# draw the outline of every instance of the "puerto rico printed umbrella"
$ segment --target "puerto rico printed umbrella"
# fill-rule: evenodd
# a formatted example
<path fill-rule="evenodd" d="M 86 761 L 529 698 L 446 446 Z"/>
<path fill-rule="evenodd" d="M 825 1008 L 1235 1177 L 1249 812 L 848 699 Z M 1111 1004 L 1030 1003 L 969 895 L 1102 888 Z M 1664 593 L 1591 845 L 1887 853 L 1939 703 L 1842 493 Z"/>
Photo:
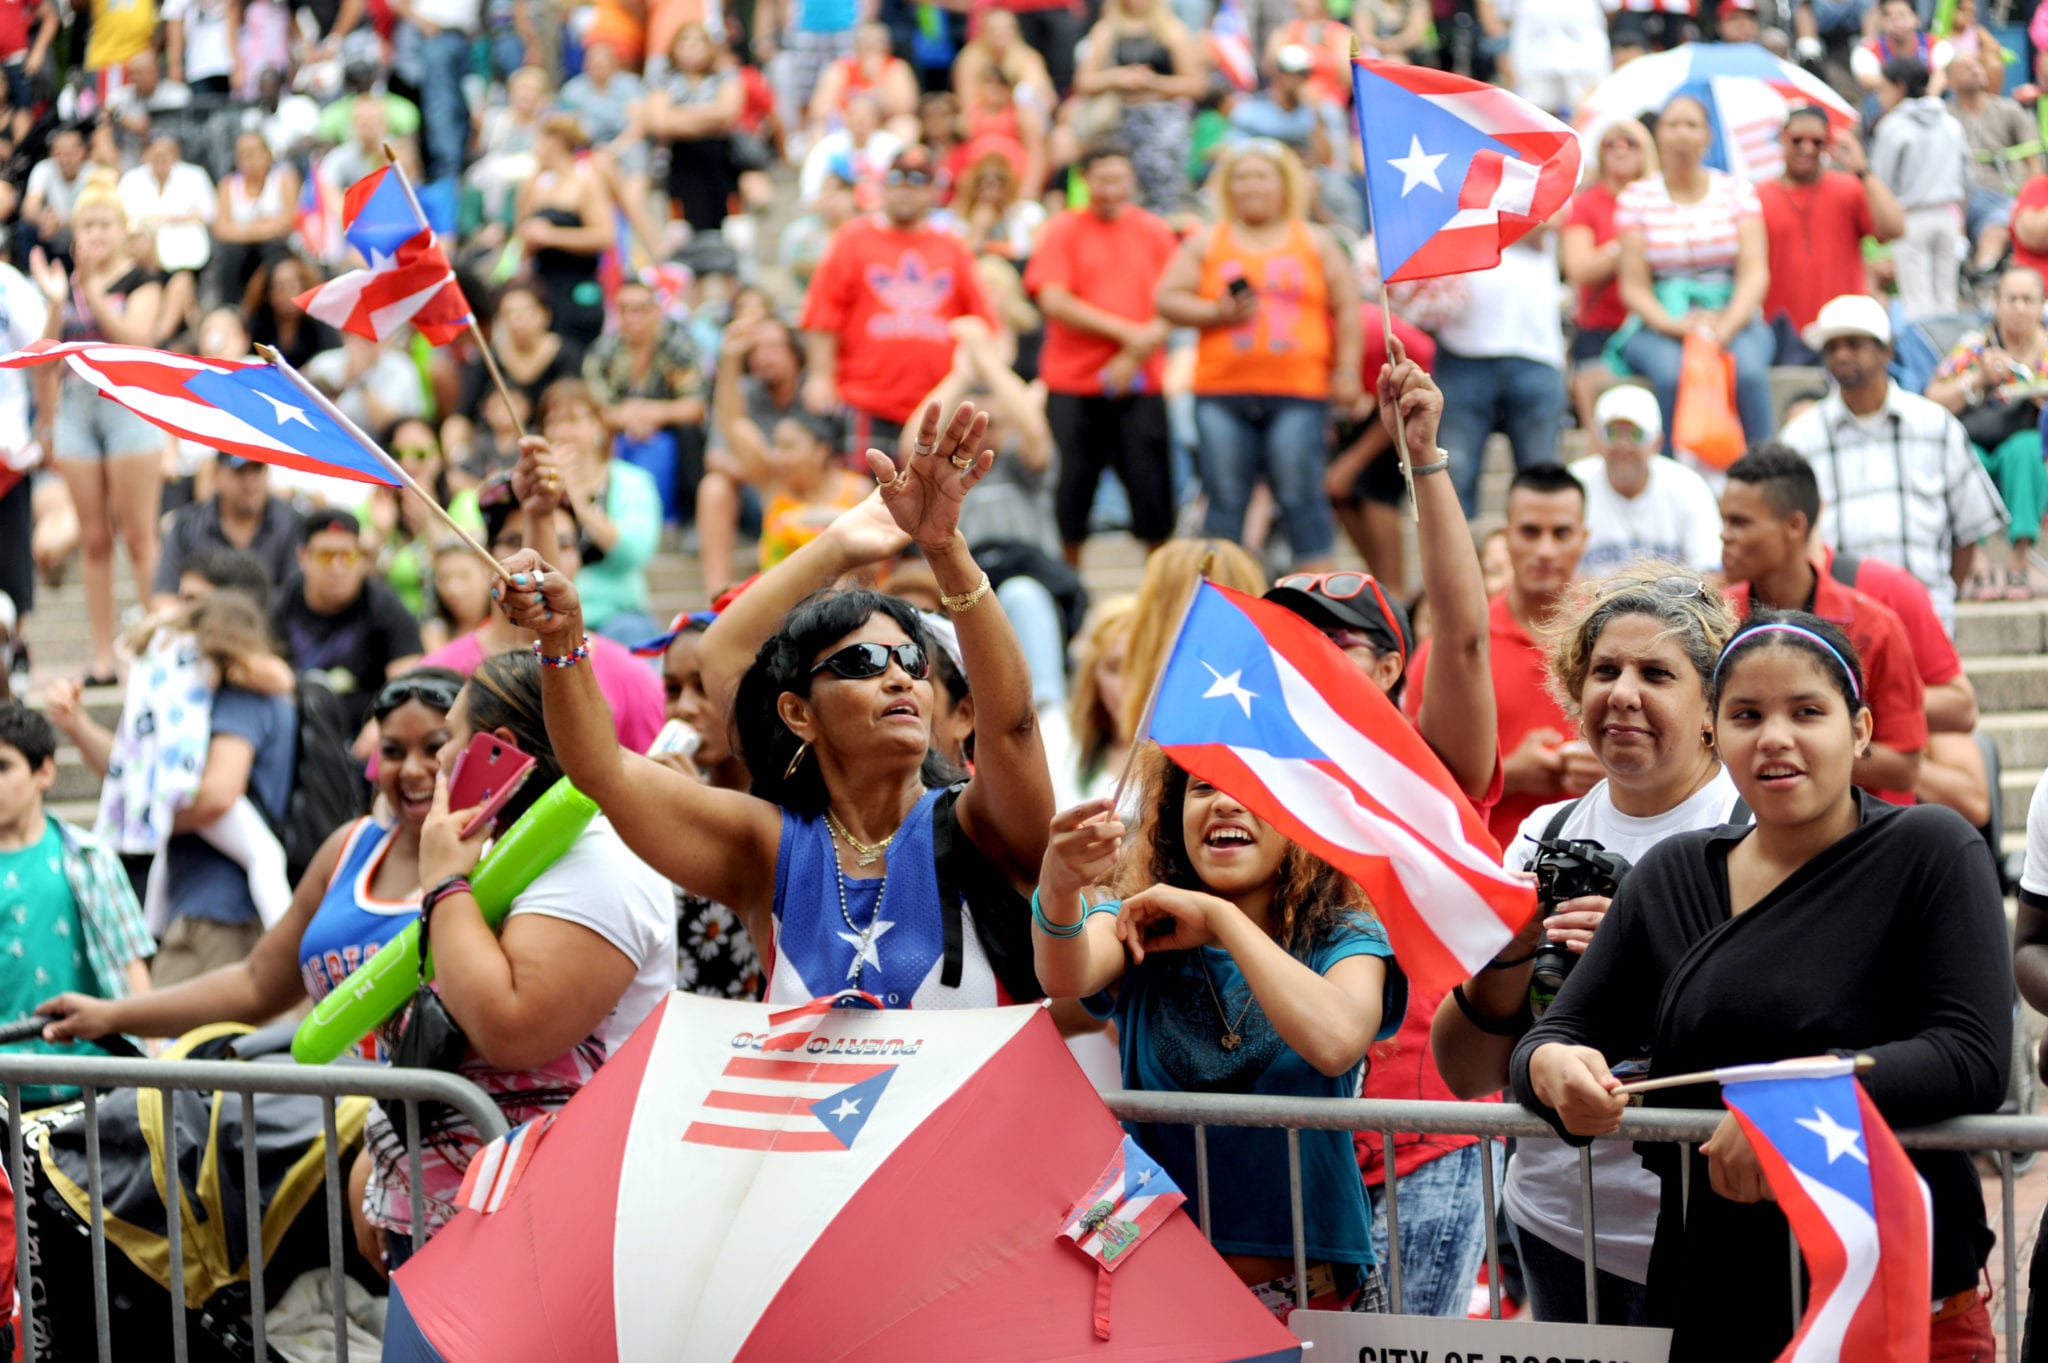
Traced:
<path fill-rule="evenodd" d="M 971 1358 L 983 1363 L 1081 1359 L 1118 1363 L 1299 1363 L 1297 1341 L 1239 1282 L 1182 1209 L 1146 1198 L 1108 1198 L 1105 1180 L 1134 1188 L 1145 1170 L 1039 1006 L 957 1011 L 870 1011 L 817 1004 L 794 1010 L 674 993 L 550 1123 L 524 1126 L 479 1155 L 464 1189 L 463 1211 L 393 1277 L 385 1363 L 516 1363 L 575 1359 L 589 1363 L 838 1363 Z M 1103 1254 L 1062 1232 L 1100 1203 L 1091 1231 L 1107 1226 L 1127 1248 L 1108 1286 Z"/>
<path fill-rule="evenodd" d="M 1816 105 L 1826 110 L 1832 134 L 1856 127 L 1856 111 L 1823 80 L 1753 44 L 1688 43 L 1665 52 L 1636 59 L 1612 73 L 1589 93 L 1571 120 L 1584 145 L 1586 165 L 1597 165 L 1599 138 L 1609 124 L 1660 110 L 1672 98 L 1683 93 L 1697 97 L 1709 112 L 1712 139 L 1705 164 L 1755 183 L 1776 177 L 1784 167 L 1778 133 L 1790 109 Z"/>

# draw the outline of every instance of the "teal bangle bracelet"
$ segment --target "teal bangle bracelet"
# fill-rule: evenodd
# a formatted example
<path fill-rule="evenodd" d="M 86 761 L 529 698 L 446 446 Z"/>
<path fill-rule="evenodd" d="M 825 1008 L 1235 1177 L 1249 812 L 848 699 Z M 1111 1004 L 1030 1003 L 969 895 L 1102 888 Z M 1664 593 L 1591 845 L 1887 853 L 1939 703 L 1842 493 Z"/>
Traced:
<path fill-rule="evenodd" d="M 1062 939 L 1069 939 L 1080 935 L 1084 930 L 1088 919 L 1099 913 L 1117 913 L 1119 904 L 1113 902 L 1091 905 L 1082 899 L 1083 915 L 1081 921 L 1068 925 L 1054 924 L 1046 919 L 1040 904 L 1038 890 L 1034 889 L 1030 901 L 1033 920 L 1036 926 L 1050 936 Z"/>

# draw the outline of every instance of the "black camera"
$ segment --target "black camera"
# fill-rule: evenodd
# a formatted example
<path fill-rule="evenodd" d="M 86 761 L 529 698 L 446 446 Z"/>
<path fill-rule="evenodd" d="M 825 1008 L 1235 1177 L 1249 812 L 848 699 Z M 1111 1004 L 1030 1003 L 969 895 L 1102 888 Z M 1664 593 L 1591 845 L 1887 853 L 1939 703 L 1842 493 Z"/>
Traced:
<path fill-rule="evenodd" d="M 1529 869 L 1536 875 L 1539 915 L 1548 916 L 1566 901 L 1585 896 L 1612 897 L 1631 868 L 1629 860 L 1592 840 L 1537 841 L 1538 852 Z M 1535 950 L 1529 997 L 1532 1013 L 1540 1018 L 1557 995 L 1578 959 L 1565 943 L 1546 940 Z"/>

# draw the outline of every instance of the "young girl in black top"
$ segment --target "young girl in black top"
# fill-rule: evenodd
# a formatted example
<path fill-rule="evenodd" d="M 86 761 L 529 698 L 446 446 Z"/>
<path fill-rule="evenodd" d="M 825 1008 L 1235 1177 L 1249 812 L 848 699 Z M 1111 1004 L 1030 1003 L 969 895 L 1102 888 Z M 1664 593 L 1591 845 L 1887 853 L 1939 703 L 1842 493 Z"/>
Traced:
<path fill-rule="evenodd" d="M 1515 1094 L 1572 1137 L 1613 1131 L 1624 1109 L 1609 1063 L 1647 1054 L 1653 1076 L 1847 1050 L 1875 1058 L 1863 1084 L 1891 1126 L 1914 1126 L 1997 1107 L 2005 1089 L 2010 1037 L 2009 951 L 1998 883 L 1975 830 L 1942 806 L 1894 807 L 1851 787 L 1851 765 L 1872 736 L 1855 650 L 1835 627 L 1803 612 L 1755 616 L 1724 650 L 1711 687 L 1715 742 L 1756 823 L 1676 836 L 1653 849 L 1622 884 L 1605 923 L 1554 1004 L 1515 1051 Z M 1644 1146 L 1645 1162 L 1663 1178 L 1663 1201 L 1648 1280 L 1652 1323 L 1674 1328 L 1672 1360 L 1771 1360 L 1786 1345 L 1794 1325 L 1786 1263 L 1787 1229 L 1747 1140 L 1730 1116 L 1695 1153 L 1688 1205 L 1675 1146 Z M 1933 1192 L 1933 1358 L 1991 1356 L 1994 1342 L 1978 1279 L 1991 1243 L 1978 1181 L 1967 1154 L 1916 1150 L 1912 1158 Z M 1719 1108 L 1712 1084 L 1654 1094 L 1668 1105 Z"/>

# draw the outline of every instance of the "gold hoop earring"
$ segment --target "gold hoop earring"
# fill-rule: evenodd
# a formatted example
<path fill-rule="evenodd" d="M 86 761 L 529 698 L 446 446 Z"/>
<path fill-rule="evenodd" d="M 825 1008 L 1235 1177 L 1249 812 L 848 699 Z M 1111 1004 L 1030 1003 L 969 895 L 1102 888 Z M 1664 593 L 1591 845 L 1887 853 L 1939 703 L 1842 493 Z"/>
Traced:
<path fill-rule="evenodd" d="M 1710 749 L 1714 746 L 1714 737 L 1712 731 L 1702 729 L 1700 736 L 1703 747 Z"/>
<path fill-rule="evenodd" d="M 786 782 L 792 779 L 810 748 L 810 743 L 806 740 L 802 742 L 785 769 L 784 778 Z"/>

